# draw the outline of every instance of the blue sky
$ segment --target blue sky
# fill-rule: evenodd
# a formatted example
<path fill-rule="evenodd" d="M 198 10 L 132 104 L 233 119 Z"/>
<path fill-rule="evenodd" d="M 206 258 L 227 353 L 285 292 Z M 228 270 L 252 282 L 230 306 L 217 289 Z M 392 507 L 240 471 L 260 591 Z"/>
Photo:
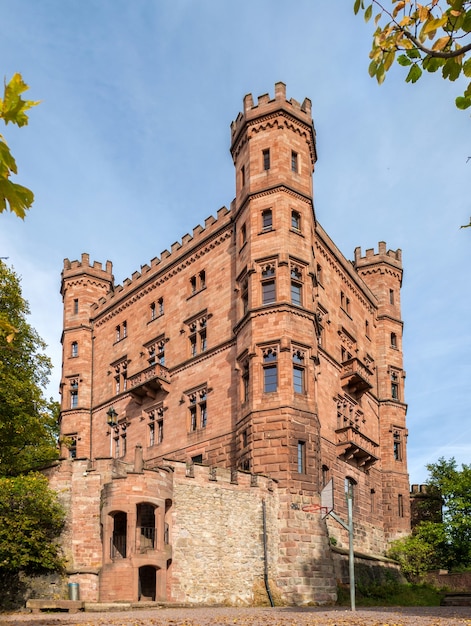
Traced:
<path fill-rule="evenodd" d="M 19 130 L 8 126 L 4 134 L 19 165 L 18 181 L 35 191 L 36 203 L 24 223 L 8 213 L 0 217 L 0 252 L 22 277 L 24 295 L 31 305 L 31 322 L 45 340 L 55 366 L 48 394 L 58 397 L 61 359 L 60 337 L 62 324 L 60 276 L 64 258 L 77 259 L 86 251 L 94 261 L 112 261 L 117 284 L 225 205 L 229 206 L 234 194 L 234 170 L 229 152 L 230 124 L 241 109 L 244 94 L 274 93 L 274 82 L 286 82 L 288 98 L 312 99 L 319 157 L 314 178 L 316 216 L 347 258 L 352 259 L 354 247 L 373 248 L 383 239 L 391 249 L 403 249 L 404 277 L 402 298 L 409 439 L 409 467 L 411 483 L 426 479 L 425 464 L 454 455 L 458 462 L 471 463 L 471 426 L 468 397 L 471 375 L 470 287 L 471 231 L 459 229 L 470 217 L 471 125 L 469 113 L 456 110 L 453 102 L 463 83 L 446 83 L 437 75 L 428 75 L 414 85 L 405 85 L 405 68 L 394 67 L 380 88 L 367 74 L 372 27 L 353 15 L 353 1 L 269 0 L 17 0 L 2 5 L 0 47 L 1 71 L 8 78 L 18 70 L 30 86 L 29 96 L 42 104 L 31 111 L 29 127 Z"/>

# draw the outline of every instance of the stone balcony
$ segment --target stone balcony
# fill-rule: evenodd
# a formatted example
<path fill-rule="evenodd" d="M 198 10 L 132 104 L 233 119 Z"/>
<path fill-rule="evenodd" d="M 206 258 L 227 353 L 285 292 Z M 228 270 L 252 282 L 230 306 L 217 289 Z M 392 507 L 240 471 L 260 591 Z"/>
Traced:
<path fill-rule="evenodd" d="M 155 363 L 127 379 L 127 389 L 138 403 L 142 403 L 142 400 L 146 397 L 155 398 L 158 392 L 161 391 L 168 393 L 170 384 L 170 378 L 168 370 L 165 366 Z"/>
<path fill-rule="evenodd" d="M 375 452 L 380 445 L 361 433 L 356 427 L 348 426 L 335 431 L 337 436 L 337 448 L 339 457 L 351 465 L 364 469 L 369 469 L 378 459 Z"/>
<path fill-rule="evenodd" d="M 342 387 L 347 389 L 350 394 L 358 397 L 373 387 L 372 380 L 373 375 L 370 369 L 366 366 L 357 358 L 352 358 L 342 363 L 341 381 Z"/>

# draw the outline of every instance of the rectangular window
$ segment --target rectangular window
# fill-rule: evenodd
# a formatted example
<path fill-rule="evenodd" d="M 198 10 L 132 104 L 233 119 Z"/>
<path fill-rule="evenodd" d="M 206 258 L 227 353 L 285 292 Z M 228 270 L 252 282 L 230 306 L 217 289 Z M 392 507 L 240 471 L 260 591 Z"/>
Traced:
<path fill-rule="evenodd" d="M 305 357 L 304 353 L 300 350 L 294 350 L 292 355 L 293 367 L 293 388 L 296 393 L 305 393 Z"/>
<path fill-rule="evenodd" d="M 250 376 L 249 363 L 247 362 L 243 364 L 242 375 L 242 382 L 243 392 L 242 394 L 243 402 L 247 402 L 249 399 L 249 392 Z"/>
<path fill-rule="evenodd" d="M 395 460 L 397 461 L 401 461 L 402 459 L 402 447 L 401 436 L 399 431 L 395 431 L 393 434 L 393 455 Z"/>
<path fill-rule="evenodd" d="M 155 423 L 156 422 L 152 421 L 148 424 L 149 432 L 149 445 L 150 447 L 154 445 L 155 443 Z"/>
<path fill-rule="evenodd" d="M 126 338 L 127 336 L 127 323 L 125 320 L 122 325 L 123 333 L 123 338 Z"/>
<path fill-rule="evenodd" d="M 322 269 L 321 265 L 317 264 L 316 271 L 317 282 L 322 285 L 323 281 Z"/>
<path fill-rule="evenodd" d="M 298 153 L 293 151 L 291 153 L 291 171 L 297 173 L 298 171 Z"/>
<path fill-rule="evenodd" d="M 159 443 L 159 444 L 163 442 L 164 434 L 164 424 L 163 419 L 159 419 L 157 422 L 157 443 Z"/>
<path fill-rule="evenodd" d="M 397 349 L 397 336 L 395 333 L 391 333 L 390 337 L 391 347 Z"/>
<path fill-rule="evenodd" d="M 301 219 L 300 214 L 296 211 L 292 211 L 291 214 L 291 228 L 299 232 L 301 229 Z"/>
<path fill-rule="evenodd" d="M 396 372 L 391 373 L 391 395 L 393 399 L 398 400 L 399 400 L 399 381 L 398 376 Z"/>
<path fill-rule="evenodd" d="M 298 441 L 297 448 L 297 470 L 299 474 L 306 474 L 306 443 L 303 441 Z"/>
<path fill-rule="evenodd" d="M 275 302 L 276 298 L 276 289 L 274 279 L 269 281 L 264 281 L 262 284 L 262 304 L 269 304 Z"/>
<path fill-rule="evenodd" d="M 262 230 L 265 231 L 272 230 L 273 222 L 273 218 L 272 211 L 271 209 L 267 209 L 262 212 Z"/>
<path fill-rule="evenodd" d="M 248 281 L 244 280 L 243 284 L 242 282 L 241 293 L 242 307 L 243 315 L 247 314 L 248 308 Z"/>
<path fill-rule="evenodd" d="M 78 380 L 72 380 L 70 384 L 71 384 L 70 399 L 70 407 L 75 409 L 78 405 Z"/>
<path fill-rule="evenodd" d="M 398 517 L 403 518 L 404 516 L 404 507 L 403 498 L 402 494 L 399 494 L 398 497 Z"/>
<path fill-rule="evenodd" d="M 241 184 L 242 188 L 244 186 L 246 181 L 245 172 L 245 168 L 244 164 L 241 168 Z"/>
<path fill-rule="evenodd" d="M 189 418 L 190 422 L 189 427 L 190 432 L 193 432 L 201 428 L 202 429 L 207 426 L 207 392 L 206 388 L 203 388 L 189 396 Z"/>
<path fill-rule="evenodd" d="M 71 347 L 71 355 L 73 358 L 78 357 L 78 343 L 76 342 L 72 342 Z"/>
<path fill-rule="evenodd" d="M 240 244 L 242 248 L 246 243 L 247 239 L 247 235 L 246 224 L 243 224 L 241 227 Z"/>
<path fill-rule="evenodd" d="M 159 297 L 158 303 L 159 311 L 159 315 L 163 315 L 164 313 L 164 300 L 162 296 L 160 299 Z"/>
<path fill-rule="evenodd" d="M 370 337 L 369 330 L 369 324 L 368 320 L 365 320 L 365 335 L 368 339 Z"/>
<path fill-rule="evenodd" d="M 263 169 L 266 171 L 270 169 L 270 150 L 268 149 L 266 149 L 262 151 L 263 161 Z"/>
<path fill-rule="evenodd" d="M 297 306 L 301 306 L 302 304 L 302 288 L 300 284 L 292 281 L 291 284 L 291 303 Z"/>
<path fill-rule="evenodd" d="M 116 342 L 120 341 L 121 337 L 121 329 L 120 325 L 117 325 L 115 331 L 115 340 Z"/>
<path fill-rule="evenodd" d="M 262 271 L 262 304 L 270 304 L 276 301 L 276 294 L 275 271 L 275 267 L 272 265 L 267 265 Z"/>
<path fill-rule="evenodd" d="M 264 393 L 277 392 L 277 382 L 278 378 L 277 369 L 277 354 L 276 350 L 272 348 L 269 348 L 264 351 L 263 356 L 263 366 L 264 388 Z"/>
<path fill-rule="evenodd" d="M 394 290 L 390 289 L 389 292 L 389 300 L 391 305 L 394 305 Z"/>
<path fill-rule="evenodd" d="M 155 319 L 156 317 L 156 306 L 154 301 L 150 306 L 150 317 L 151 321 Z"/>
<path fill-rule="evenodd" d="M 189 334 L 190 348 L 190 355 L 194 356 L 207 350 L 207 332 L 206 325 L 207 323 L 205 315 L 198 320 L 193 321 L 189 324 L 190 336 Z"/>
<path fill-rule="evenodd" d="M 196 276 L 192 276 L 190 279 L 190 284 L 191 292 L 193 295 L 196 291 L 197 287 L 197 283 Z"/>
<path fill-rule="evenodd" d="M 77 297 L 75 300 L 74 298 L 73 310 L 73 314 L 78 314 L 79 310 L 79 301 Z"/>
<path fill-rule="evenodd" d="M 203 269 L 199 274 L 199 285 L 200 289 L 204 289 L 206 286 L 206 277 L 205 272 Z"/>

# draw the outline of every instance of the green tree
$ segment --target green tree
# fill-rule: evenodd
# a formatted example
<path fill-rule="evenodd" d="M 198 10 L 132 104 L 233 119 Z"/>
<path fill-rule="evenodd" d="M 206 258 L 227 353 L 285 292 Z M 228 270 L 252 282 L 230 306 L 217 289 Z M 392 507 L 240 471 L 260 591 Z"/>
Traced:
<path fill-rule="evenodd" d="M 363 12 L 365 20 L 369 21 L 375 12 L 374 21 L 376 25 L 370 55 L 371 61 L 368 72 L 381 84 L 396 59 L 399 64 L 408 68 L 406 82 L 416 82 L 422 75 L 423 71 L 432 72 L 440 71 L 444 79 L 454 81 L 463 75 L 467 78 L 471 78 L 471 0 L 433 0 L 420 4 L 414 0 L 391 0 L 387 8 L 386 2 L 354 0 L 354 13 Z M 469 81 L 462 95 L 456 97 L 456 106 L 461 109 L 466 109 L 471 106 L 471 81 Z"/>
<path fill-rule="evenodd" d="M 392 543 L 387 555 L 399 562 L 405 575 L 409 577 L 419 576 L 430 570 L 442 568 L 447 569 L 471 568 L 471 465 L 462 464 L 459 469 L 454 458 L 447 460 L 440 458 L 437 463 L 427 465 L 429 476 L 427 483 L 429 495 L 435 500 L 439 498 L 442 504 L 442 512 L 441 521 L 424 521 L 417 525 L 410 536 L 403 538 Z"/>
<path fill-rule="evenodd" d="M 25 217 L 26 210 L 30 208 L 34 199 L 33 193 L 27 188 L 11 181 L 11 174 L 17 174 L 17 166 L 4 137 L 0 134 L 0 213 L 8 209 L 22 219 Z M 5 82 L 3 99 L 0 98 L 0 119 L 7 125 L 11 123 L 21 127 L 28 124 L 28 117 L 26 113 L 30 108 L 38 104 L 38 102 L 22 99 L 22 95 L 29 87 L 23 80 L 20 74 L 16 73 L 9 82 Z"/>
<path fill-rule="evenodd" d="M 442 456 L 437 463 L 426 465 L 430 476 L 427 482 L 428 486 L 441 495 L 443 504 L 443 525 L 448 543 L 450 547 L 452 561 L 456 566 L 471 567 L 471 465 L 462 464 L 459 469 L 454 457 L 446 461 Z"/>
<path fill-rule="evenodd" d="M 56 540 L 64 525 L 64 512 L 54 492 L 49 489 L 47 478 L 38 473 L 32 473 L 14 478 L 0 478 L 0 570 L 4 577 L 20 572 L 31 575 L 60 570 L 64 564 L 60 548 Z"/>
<path fill-rule="evenodd" d="M 0 476 L 13 476 L 38 467 L 57 457 L 57 404 L 44 397 L 43 388 L 47 383 L 51 368 L 50 359 L 44 354 L 45 344 L 27 321 L 29 310 L 28 304 L 22 296 L 19 278 L 13 270 L 0 260 L 0 319 L 15 327 L 15 336 L 13 341 L 9 341 L 9 331 L 0 327 Z"/>

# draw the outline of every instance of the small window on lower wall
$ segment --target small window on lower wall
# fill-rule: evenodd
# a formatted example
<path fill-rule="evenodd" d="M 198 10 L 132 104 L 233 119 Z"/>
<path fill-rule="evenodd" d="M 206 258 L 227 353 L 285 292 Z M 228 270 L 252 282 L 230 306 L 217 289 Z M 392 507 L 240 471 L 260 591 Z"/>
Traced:
<path fill-rule="evenodd" d="M 306 442 L 300 440 L 297 444 L 297 470 L 299 474 L 306 474 Z"/>

